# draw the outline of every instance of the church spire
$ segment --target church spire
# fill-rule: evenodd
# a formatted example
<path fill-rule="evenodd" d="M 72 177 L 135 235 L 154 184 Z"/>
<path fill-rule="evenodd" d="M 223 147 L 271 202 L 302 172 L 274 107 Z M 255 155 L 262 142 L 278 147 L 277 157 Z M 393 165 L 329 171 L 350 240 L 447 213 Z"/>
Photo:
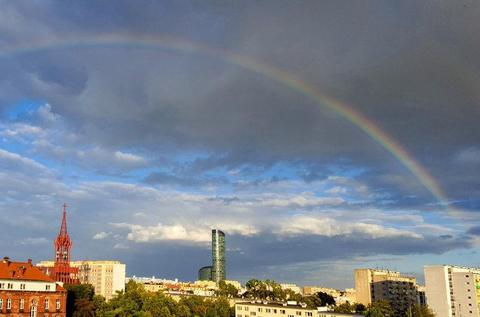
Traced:
<path fill-rule="evenodd" d="M 59 233 L 55 240 L 54 244 L 55 250 L 55 261 L 52 276 L 56 281 L 62 282 L 66 284 L 74 284 L 78 283 L 77 275 L 79 270 L 70 266 L 71 254 L 71 249 L 73 244 L 68 233 L 67 228 L 67 206 L 65 203 L 63 206 L 63 211 L 62 220 Z"/>

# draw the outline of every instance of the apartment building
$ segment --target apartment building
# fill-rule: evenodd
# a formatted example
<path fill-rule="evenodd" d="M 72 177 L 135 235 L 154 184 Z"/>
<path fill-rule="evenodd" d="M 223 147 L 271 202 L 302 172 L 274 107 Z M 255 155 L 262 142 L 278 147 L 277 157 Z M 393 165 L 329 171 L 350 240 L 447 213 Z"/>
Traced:
<path fill-rule="evenodd" d="M 126 265 L 121 263 L 118 261 L 70 261 L 70 266 L 74 268 L 78 268 L 78 278 L 80 283 L 93 285 L 96 295 L 100 295 L 106 298 L 106 300 L 110 300 L 115 295 L 117 291 L 122 291 L 125 289 Z M 53 268 L 54 262 L 52 261 L 43 261 L 37 264 L 38 267 L 42 267 L 44 271 L 49 268 Z"/>
<path fill-rule="evenodd" d="M 368 305 L 375 301 L 384 300 L 389 301 L 392 307 L 397 314 L 404 314 L 410 306 L 420 303 L 418 288 L 415 277 L 401 275 L 399 272 L 387 270 L 371 269 L 356 269 L 354 272 L 355 279 L 356 301 L 361 304 Z"/>
<path fill-rule="evenodd" d="M 30 317 L 45 316 L 66 317 L 66 305 L 67 291 L 50 277 L 34 266 L 30 259 L 26 262 L 12 262 L 7 256 L 0 263 L 0 316 Z"/>
<path fill-rule="evenodd" d="M 480 268 L 472 268 L 444 265 L 424 266 L 425 278 L 425 292 L 428 305 L 433 311 L 437 317 L 480 317 Z"/>
<path fill-rule="evenodd" d="M 315 309 L 307 308 L 305 304 L 299 304 L 296 302 L 276 303 L 257 301 L 250 302 L 240 302 L 235 304 L 235 317 L 249 317 L 253 316 L 256 317 L 360 317 L 363 315 L 349 314 L 345 314 L 326 311 L 322 311 Z"/>

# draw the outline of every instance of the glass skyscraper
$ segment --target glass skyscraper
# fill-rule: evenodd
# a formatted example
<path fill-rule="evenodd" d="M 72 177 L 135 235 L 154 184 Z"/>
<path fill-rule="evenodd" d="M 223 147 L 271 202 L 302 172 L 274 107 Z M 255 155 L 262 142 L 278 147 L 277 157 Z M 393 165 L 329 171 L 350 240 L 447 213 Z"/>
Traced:
<path fill-rule="evenodd" d="M 212 233 L 212 280 L 218 283 L 221 281 L 226 279 L 225 260 L 225 234 L 221 231 L 213 228 Z"/>
<path fill-rule="evenodd" d="M 203 281 L 211 281 L 212 279 L 212 266 L 205 266 L 200 269 L 198 273 L 198 280 Z"/>

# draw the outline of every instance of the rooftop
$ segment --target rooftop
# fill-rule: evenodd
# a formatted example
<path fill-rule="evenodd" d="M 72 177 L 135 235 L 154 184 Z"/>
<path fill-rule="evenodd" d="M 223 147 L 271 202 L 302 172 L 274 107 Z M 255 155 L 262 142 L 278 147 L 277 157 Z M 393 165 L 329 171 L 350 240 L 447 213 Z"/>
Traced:
<path fill-rule="evenodd" d="M 0 279 L 5 280 L 21 280 L 36 281 L 51 282 L 55 282 L 55 281 L 32 264 L 31 259 L 26 262 L 16 262 L 10 261 L 9 257 L 5 257 L 0 263 Z"/>

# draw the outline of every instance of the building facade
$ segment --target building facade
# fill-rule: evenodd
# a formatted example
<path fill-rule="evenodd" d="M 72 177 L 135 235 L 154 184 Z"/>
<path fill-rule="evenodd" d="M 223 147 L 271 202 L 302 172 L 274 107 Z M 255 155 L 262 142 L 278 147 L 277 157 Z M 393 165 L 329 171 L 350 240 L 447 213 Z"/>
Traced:
<path fill-rule="evenodd" d="M 212 232 L 212 280 L 218 283 L 221 281 L 226 279 L 226 271 L 225 266 L 226 268 L 225 257 L 225 235 L 222 231 L 217 229 L 213 229 Z"/>
<path fill-rule="evenodd" d="M 200 269 L 198 273 L 198 280 L 201 281 L 211 281 L 212 279 L 212 266 L 205 266 L 201 268 Z"/>
<path fill-rule="evenodd" d="M 31 264 L 31 259 L 27 262 L 13 262 L 6 256 L 0 264 L 0 315 L 4 316 L 21 317 L 66 317 L 66 307 L 67 291 L 53 280 L 53 279 Z"/>
<path fill-rule="evenodd" d="M 92 284 L 95 290 L 95 294 L 103 296 L 106 300 L 110 300 L 115 295 L 117 291 L 122 291 L 125 289 L 126 265 L 121 263 L 118 261 L 70 261 L 70 266 L 78 270 L 78 278 L 81 284 Z M 50 268 L 55 264 L 50 261 L 42 261 L 36 265 L 44 268 Z"/>
<path fill-rule="evenodd" d="M 255 301 L 251 302 L 240 302 L 235 304 L 235 317 L 252 317 L 250 316 L 258 317 L 360 317 L 363 315 L 349 314 L 345 314 L 326 311 L 319 311 L 321 310 L 307 308 L 306 305 L 299 304 L 295 302 L 279 303 L 271 303 L 259 301 Z"/>
<path fill-rule="evenodd" d="M 384 300 L 389 301 L 394 311 L 398 314 L 403 314 L 407 311 L 409 307 L 415 304 L 419 304 L 419 297 L 418 288 L 415 277 L 402 275 L 398 272 L 388 270 L 368 269 L 357 269 L 354 271 L 355 279 L 355 291 L 356 301 L 367 306 L 375 301 Z"/>
<path fill-rule="evenodd" d="M 443 265 L 424 266 L 426 287 L 425 288 L 426 299 L 429 306 L 433 311 L 437 317 L 480 317 L 480 268 L 471 268 Z"/>

